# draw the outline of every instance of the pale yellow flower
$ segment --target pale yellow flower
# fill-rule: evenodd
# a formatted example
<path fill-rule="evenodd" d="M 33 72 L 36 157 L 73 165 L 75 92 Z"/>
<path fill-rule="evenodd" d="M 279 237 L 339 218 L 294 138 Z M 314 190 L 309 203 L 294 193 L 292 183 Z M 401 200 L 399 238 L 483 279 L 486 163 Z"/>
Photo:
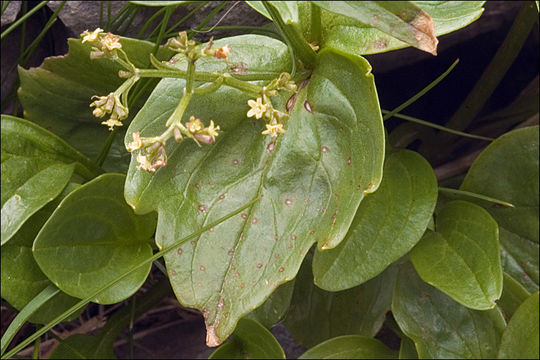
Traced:
<path fill-rule="evenodd" d="M 277 137 L 279 133 L 284 133 L 286 132 L 282 124 L 266 124 L 266 130 L 265 130 L 261 133 L 264 135 L 269 135 L 272 137 Z"/>
<path fill-rule="evenodd" d="M 109 129 L 111 132 L 114 128 L 114 126 L 121 126 L 123 125 L 122 122 L 118 121 L 117 119 L 111 118 L 110 119 L 101 123 L 103 125 L 109 126 Z"/>
<path fill-rule="evenodd" d="M 80 34 L 82 35 L 80 35 L 82 38 L 82 43 L 87 42 L 95 42 L 97 39 L 100 33 L 104 31 L 103 29 L 99 28 L 98 28 L 92 32 L 90 32 L 87 30 Z"/>
<path fill-rule="evenodd" d="M 136 132 L 132 133 L 133 142 L 131 142 L 126 145 L 126 149 L 130 152 L 137 150 L 141 148 L 143 144 L 142 145 L 142 140 L 140 136 L 140 132 Z"/>
<path fill-rule="evenodd" d="M 266 105 L 262 103 L 262 98 L 258 97 L 256 101 L 250 100 L 248 100 L 248 104 L 251 108 L 248 112 L 246 116 L 251 117 L 255 116 L 256 120 L 262 118 L 264 114 L 267 110 L 267 106 Z"/>
<path fill-rule="evenodd" d="M 119 41 L 120 37 L 121 36 L 115 35 L 113 35 L 113 34 L 109 32 L 102 38 L 101 43 L 102 44 L 110 51 L 114 50 L 115 49 L 120 49 L 123 47 L 122 46 Z"/>
<path fill-rule="evenodd" d="M 151 162 L 146 155 L 138 154 L 136 159 L 139 164 L 136 168 L 141 169 L 150 172 L 155 172 L 156 169 L 152 166 Z"/>
<path fill-rule="evenodd" d="M 204 129 L 203 123 L 202 123 L 200 119 L 194 117 L 194 116 L 190 116 L 190 121 L 185 124 L 190 133 L 194 134 L 199 132 Z"/>
<path fill-rule="evenodd" d="M 206 129 L 206 134 L 212 137 L 212 140 L 215 141 L 215 137 L 218 136 L 218 132 L 216 131 L 220 130 L 220 128 L 219 126 L 215 126 L 213 120 L 211 120 L 210 124 Z"/>

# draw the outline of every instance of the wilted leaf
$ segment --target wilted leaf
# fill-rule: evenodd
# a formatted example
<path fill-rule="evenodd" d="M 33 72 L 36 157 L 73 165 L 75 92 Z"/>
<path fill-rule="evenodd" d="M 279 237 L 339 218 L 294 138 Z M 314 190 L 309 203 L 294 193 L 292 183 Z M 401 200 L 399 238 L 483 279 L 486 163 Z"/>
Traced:
<path fill-rule="evenodd" d="M 417 352 L 420 358 L 495 358 L 498 349 L 501 335 L 505 326 L 505 321 L 498 308 L 482 311 L 466 308 L 438 290 L 422 281 L 409 262 L 399 266 L 398 276 L 394 290 L 392 304 L 392 313 L 402 331 L 415 342 Z"/>
<path fill-rule="evenodd" d="M 126 198 L 139 214 L 156 209 L 159 214 L 156 240 L 161 248 L 226 214 L 258 196 L 263 197 L 243 214 L 220 225 L 165 257 L 173 288 L 182 304 L 202 310 L 206 318 L 208 333 L 207 344 L 214 346 L 222 342 L 232 331 L 239 318 L 264 302 L 277 286 L 295 277 L 305 254 L 314 242 L 329 248 L 337 245 L 341 241 L 364 194 L 375 190 L 380 182 L 384 152 L 383 128 L 374 84 L 369 65 L 362 59 L 328 51 L 320 53 L 320 66 L 315 70 L 307 87 L 299 92 L 286 126 L 287 130 L 276 142 L 261 135 L 265 123 L 246 119 L 248 96 L 225 86 L 208 96 L 192 99 L 185 116 L 195 115 L 207 123 L 212 119 L 223 129 L 214 145 L 200 148 L 190 141 L 167 144 L 168 164 L 151 175 L 137 170 L 134 153 L 126 184 Z M 288 50 L 282 42 L 260 36 L 240 36 L 221 40 L 216 45 L 229 43 L 232 50 L 229 63 L 243 62 L 253 77 L 259 74 L 278 74 L 290 68 Z M 140 131 L 142 136 L 153 136 L 163 132 L 165 121 L 177 105 L 184 86 L 184 80 L 164 79 L 156 88 L 152 96 L 131 125 L 125 140 L 131 142 L 131 132 Z M 199 69 L 206 71 L 225 71 L 227 65 L 222 62 L 201 62 Z M 275 105 L 283 109 L 283 102 Z"/>
<path fill-rule="evenodd" d="M 408 252 L 421 238 L 431 218 L 437 197 L 437 182 L 430 164 L 418 153 L 406 150 L 391 153 L 386 157 L 383 179 L 378 190 L 364 199 L 358 209 L 352 224 L 343 242 L 334 249 L 325 251 L 316 251 L 313 264 L 314 281 L 319 287 L 331 291 L 343 290 L 363 283 L 380 273 L 393 262 Z"/>
<path fill-rule="evenodd" d="M 152 249 L 148 241 L 155 229 L 155 215 L 136 216 L 123 198 L 123 184 L 125 177 L 119 174 L 104 174 L 70 193 L 60 204 L 43 227 L 33 245 L 34 258 L 47 277 L 63 291 L 74 297 L 85 298 L 131 268 L 152 255 Z M 148 264 L 98 295 L 92 302 L 108 304 L 120 301 L 130 296 L 142 285 L 150 270 L 151 264 Z"/>
<path fill-rule="evenodd" d="M 503 207 L 494 203 L 479 202 L 493 217 L 499 225 L 503 269 L 526 288 L 530 292 L 538 291 L 539 287 L 539 158 L 538 140 L 539 136 L 539 126 L 533 126 L 512 131 L 503 135 L 494 141 L 476 158 L 463 182 L 461 189 L 492 197 L 513 204 L 515 208 Z"/>

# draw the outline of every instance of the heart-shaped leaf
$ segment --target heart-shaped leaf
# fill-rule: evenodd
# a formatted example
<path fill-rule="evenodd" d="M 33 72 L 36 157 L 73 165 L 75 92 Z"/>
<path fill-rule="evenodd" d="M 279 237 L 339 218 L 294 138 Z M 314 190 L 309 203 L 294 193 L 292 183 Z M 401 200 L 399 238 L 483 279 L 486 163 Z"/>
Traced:
<path fill-rule="evenodd" d="M 211 354 L 210 359 L 235 359 L 239 358 L 256 359 L 285 359 L 285 354 L 279 343 L 271 333 L 263 326 L 254 320 L 244 318 L 239 321 L 230 341 L 223 344 Z"/>
<path fill-rule="evenodd" d="M 7 244 L 3 245 L 0 253 L 1 275 L 1 290 L 2 298 L 6 300 L 16 309 L 21 310 L 44 289 L 51 284 L 50 280 L 44 275 L 35 261 L 32 252 L 32 246 L 35 238 L 44 224 L 64 197 L 80 185 L 69 183 L 58 197 L 46 205 L 26 221 L 20 229 Z M 46 324 L 78 302 L 77 299 L 60 292 L 45 304 L 29 318 L 30 322 L 42 324 Z M 71 316 L 76 318 L 80 312 Z"/>
<path fill-rule="evenodd" d="M 540 321 L 539 314 L 539 291 L 529 297 L 517 310 L 511 319 L 502 336 L 498 357 L 504 359 L 535 359 L 539 358 L 539 325 Z"/>
<path fill-rule="evenodd" d="M 340 335 L 355 334 L 371 337 L 375 336 L 382 326 L 386 314 L 390 309 L 392 289 L 395 278 L 395 267 L 391 267 L 378 276 L 363 284 L 348 290 L 336 292 L 329 292 L 321 289 L 314 285 L 311 270 L 311 255 L 308 254 L 296 278 L 293 297 L 289 311 L 285 319 L 285 325 L 295 339 L 306 347 L 312 347 L 326 340 Z"/>
<path fill-rule="evenodd" d="M 397 358 L 398 353 L 390 349 L 377 339 L 370 338 L 358 335 L 347 335 L 330 339 L 310 349 L 298 358 L 301 359 L 393 359 Z"/>
<path fill-rule="evenodd" d="M 414 341 L 419 358 L 495 358 L 499 346 L 500 338 L 505 326 L 504 318 L 497 308 L 484 311 L 472 310 L 461 305 L 438 290 L 422 281 L 409 262 L 399 266 L 398 275 L 394 289 L 392 304 L 392 314 L 403 332 Z"/>
<path fill-rule="evenodd" d="M 82 44 L 80 39 L 68 39 L 69 51 L 67 55 L 47 58 L 40 67 L 27 70 L 19 68 L 21 86 L 18 92 L 19 98 L 24 109 L 25 118 L 40 125 L 56 134 L 90 158 L 96 158 L 110 134 L 106 127 L 100 124 L 104 120 L 93 117 L 90 105 L 92 96 L 97 95 L 104 96 L 116 90 L 124 80 L 118 77 L 118 70 L 125 70 L 116 63 L 107 59 L 90 59 L 91 43 Z M 139 68 L 150 68 L 150 54 L 155 46 L 150 42 L 126 38 L 121 38 L 122 49 L 126 52 L 130 60 Z M 113 143 L 108 157 L 103 166 L 105 170 L 125 172 L 130 158 L 123 145 L 123 136 L 118 134 Z M 161 47 L 156 56 L 160 59 L 168 59 L 175 53 Z M 130 106 L 130 114 L 135 114 L 141 105 Z M 146 89 L 141 98 L 146 99 L 152 87 Z M 132 115 L 124 121 L 129 123 Z"/>
<path fill-rule="evenodd" d="M 151 175 L 137 169 L 134 153 L 126 184 L 126 199 L 140 214 L 156 209 L 159 214 L 156 240 L 161 248 L 257 197 L 262 198 L 243 214 L 224 223 L 173 253 L 164 256 L 175 293 L 182 304 L 202 310 L 206 318 L 208 334 L 207 343 L 214 346 L 226 339 L 240 317 L 263 303 L 277 286 L 295 277 L 305 254 L 314 242 L 319 241 L 319 246 L 331 248 L 341 241 L 365 192 L 375 191 L 380 181 L 384 154 L 384 135 L 376 92 L 369 65 L 365 60 L 327 51 L 319 53 L 320 61 L 307 86 L 298 93 L 286 127 L 287 132 L 274 141 L 262 136 L 263 122 L 246 120 L 248 96 L 225 86 L 211 94 L 192 99 L 185 116 L 195 115 L 205 121 L 216 120 L 223 130 L 213 146 L 200 148 L 190 141 L 167 144 L 168 164 Z M 259 74 L 278 74 L 290 68 L 288 51 L 282 42 L 262 36 L 249 35 L 220 40 L 216 45 L 229 43 L 232 51 L 229 62 L 243 62 L 254 78 Z M 131 132 L 140 131 L 142 136 L 154 136 L 164 131 L 164 123 L 176 106 L 183 91 L 184 80 L 164 79 L 157 87 L 128 130 L 125 142 L 131 142 Z M 226 71 L 226 63 L 204 62 L 197 66 L 206 71 Z"/>
<path fill-rule="evenodd" d="M 430 165 L 422 156 L 412 151 L 404 150 L 391 153 L 386 157 L 383 180 L 378 190 L 362 201 L 344 241 L 334 249 L 315 253 L 313 265 L 314 281 L 319 287 L 331 291 L 344 290 L 361 284 L 377 275 L 393 262 L 408 252 L 421 238 L 431 218 L 437 197 L 437 181 Z"/>
<path fill-rule="evenodd" d="M 91 177 L 100 170 L 86 158 L 55 135 L 28 121 L 14 117 L 2 115 L 1 122 L 1 152 L 2 156 L 1 169 L 1 183 L 2 189 L 1 202 L 2 206 L 1 215 L 1 244 L 5 244 L 19 229 L 29 217 L 57 196 L 67 184 L 74 171 L 86 177 Z"/>
<path fill-rule="evenodd" d="M 422 279 L 445 293 L 463 305 L 478 310 L 486 310 L 494 307 L 502 292 L 502 270 L 500 258 L 498 235 L 498 226 L 489 213 L 479 206 L 465 201 L 458 200 L 447 203 L 438 213 L 436 219 L 436 232 L 428 230 L 421 240 L 411 252 L 411 260 Z"/>
<path fill-rule="evenodd" d="M 35 240 L 33 247 L 34 258 L 47 277 L 63 291 L 74 297 L 85 298 L 88 294 L 101 288 L 133 266 L 152 255 L 152 249 L 148 241 L 155 229 L 155 215 L 136 216 L 123 198 L 123 184 L 125 177 L 119 174 L 104 174 L 72 192 L 63 200 L 43 227 Z M 107 304 L 118 302 L 130 296 L 142 285 L 150 270 L 151 264 L 148 264 L 101 293 L 93 301 L 98 303 Z"/>
<path fill-rule="evenodd" d="M 484 202 L 479 202 L 493 217 L 499 223 L 502 258 L 502 263 L 504 270 L 518 281 L 530 292 L 538 291 L 539 287 L 539 142 L 539 126 L 533 126 L 512 131 L 503 135 L 494 141 L 476 158 L 463 182 L 461 189 L 492 197 L 513 204 L 513 208 L 505 207 L 495 204 Z"/>

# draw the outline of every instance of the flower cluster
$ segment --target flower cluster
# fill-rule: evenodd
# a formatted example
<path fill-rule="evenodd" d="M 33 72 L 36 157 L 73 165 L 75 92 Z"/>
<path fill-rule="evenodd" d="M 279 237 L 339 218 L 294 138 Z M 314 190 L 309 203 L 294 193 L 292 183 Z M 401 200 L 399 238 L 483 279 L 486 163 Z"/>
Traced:
<path fill-rule="evenodd" d="M 164 143 L 173 135 L 176 141 L 179 142 L 183 140 L 184 136 L 191 138 L 200 146 L 200 142 L 210 145 L 214 143 L 220 127 L 215 125 L 212 120 L 209 126 L 205 127 L 200 119 L 191 116 L 188 122 L 184 125 L 180 123 L 174 123 L 161 135 L 157 137 L 141 137 L 139 132 L 132 133 L 132 139 L 134 140 L 126 145 L 126 149 L 130 152 L 139 151 L 136 158 L 139 169 L 149 172 L 155 172 L 157 168 L 164 166 L 168 163 Z"/>
<path fill-rule="evenodd" d="M 195 51 L 196 42 L 192 40 L 188 40 L 187 34 L 185 31 L 181 31 L 178 36 L 174 38 L 170 38 L 166 44 L 168 48 L 174 51 L 186 54 L 187 57 L 194 61 L 195 60 L 201 57 L 214 57 L 221 59 L 228 60 L 228 56 L 231 54 L 231 50 L 228 44 L 224 46 L 220 47 L 214 47 L 213 38 L 211 38 L 207 45 L 199 51 Z"/>
<path fill-rule="evenodd" d="M 250 109 L 247 113 L 247 117 L 255 117 L 257 120 L 262 118 L 267 122 L 266 126 L 266 130 L 262 131 L 262 135 L 269 135 L 275 137 L 286 132 L 282 123 L 288 118 L 288 114 L 275 109 L 270 101 L 269 97 L 278 95 L 278 90 L 287 90 L 293 92 L 295 92 L 297 88 L 295 83 L 291 79 L 290 73 L 282 73 L 279 78 L 275 79 L 263 88 L 262 95 L 255 100 L 250 99 L 248 102 Z"/>
<path fill-rule="evenodd" d="M 103 58 L 107 58 L 112 59 L 117 58 L 116 50 L 122 49 L 122 46 L 120 42 L 120 36 L 113 34 L 109 32 L 105 34 L 103 33 L 104 29 L 98 28 L 92 32 L 90 32 L 87 30 L 81 33 L 82 43 L 88 42 L 93 43 L 92 51 L 90 54 L 91 59 Z"/>
<path fill-rule="evenodd" d="M 121 121 L 127 118 L 129 114 L 129 111 L 127 107 L 121 103 L 119 96 L 114 93 L 110 93 L 109 95 L 105 96 L 93 96 L 92 99 L 97 99 L 89 105 L 96 108 L 92 111 L 94 116 L 100 118 L 107 114 L 111 114 L 110 118 L 106 121 L 103 121 L 101 124 L 108 126 L 111 131 L 114 129 L 114 126 L 121 126 L 123 125 Z"/>

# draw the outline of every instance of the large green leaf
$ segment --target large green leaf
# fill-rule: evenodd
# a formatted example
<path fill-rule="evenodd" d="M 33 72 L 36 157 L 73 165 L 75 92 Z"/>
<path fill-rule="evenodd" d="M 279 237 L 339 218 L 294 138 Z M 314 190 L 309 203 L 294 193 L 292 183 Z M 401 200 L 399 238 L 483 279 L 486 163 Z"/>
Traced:
<path fill-rule="evenodd" d="M 335 48 L 356 55 L 380 53 L 409 46 L 410 45 L 387 33 L 373 27 L 368 27 L 364 24 L 343 15 L 337 15 L 322 9 L 321 14 L 322 35 L 321 46 Z M 428 2 L 420 1 L 414 3 L 432 18 L 435 37 L 439 36 L 459 29 L 471 23 L 480 17 L 483 11 L 482 5 L 485 1 L 432 1 Z"/>
<path fill-rule="evenodd" d="M 504 207 L 485 202 L 481 203 L 499 224 L 503 269 L 523 285 L 530 292 L 538 291 L 539 287 L 539 150 L 539 126 L 533 126 L 512 131 L 503 135 L 494 141 L 476 158 L 463 182 L 461 189 L 506 201 L 514 205 L 514 208 Z"/>
<path fill-rule="evenodd" d="M 394 291 L 392 305 L 392 313 L 402 331 L 415 342 L 419 358 L 494 358 L 497 353 L 501 335 L 505 326 L 505 321 L 498 308 L 482 311 L 466 308 L 438 290 L 422 281 L 410 263 L 400 265 Z"/>
<path fill-rule="evenodd" d="M 330 339 L 310 349 L 298 358 L 301 359 L 393 359 L 397 358 L 397 352 L 390 349 L 378 340 L 358 335 L 347 335 Z"/>
<path fill-rule="evenodd" d="M 86 177 L 90 177 L 99 172 L 95 165 L 55 135 L 32 123 L 15 117 L 2 115 L 1 122 L 1 207 L 1 244 L 5 244 L 20 228 L 29 217 L 57 196 L 67 184 L 74 171 Z"/>
<path fill-rule="evenodd" d="M 148 241 L 154 232 L 156 220 L 154 214 L 137 217 L 123 199 L 123 184 L 125 177 L 119 174 L 104 174 L 70 193 L 60 204 L 43 227 L 35 240 L 33 247 L 34 258 L 47 277 L 63 291 L 74 297 L 85 298 L 90 293 L 99 289 L 143 260 L 152 255 L 152 248 Z M 150 263 L 98 295 L 93 301 L 99 303 L 106 304 L 118 302 L 130 296 L 142 285 L 150 270 Z"/>
<path fill-rule="evenodd" d="M 436 232 L 428 230 L 422 239 L 411 252 L 411 260 L 422 279 L 445 293 L 463 305 L 473 309 L 482 310 L 493 308 L 496 300 L 500 298 L 502 291 L 503 280 L 498 237 L 498 226 L 489 213 L 479 206 L 465 201 L 457 200 L 446 204 L 436 215 Z"/>
<path fill-rule="evenodd" d="M 352 13 L 346 10 L 344 14 L 338 14 L 322 8 L 320 20 L 320 38 L 316 38 L 312 28 L 311 7 L 316 5 L 309 2 L 301 1 L 297 2 L 299 23 L 295 24 L 308 41 L 317 41 L 320 48 L 329 47 L 338 49 L 351 54 L 362 55 L 379 53 L 406 47 L 410 45 L 385 32 L 350 17 Z M 455 31 L 468 25 L 478 19 L 482 13 L 484 1 L 420 1 L 411 2 L 430 16 L 433 22 L 435 37 Z M 393 2 L 364 2 L 350 2 L 349 7 L 359 7 L 387 5 Z M 270 18 L 260 1 L 247 1 L 248 4 L 265 16 Z M 343 2 L 328 2 L 317 2 L 326 4 L 330 7 L 339 7 L 348 6 Z M 368 12 L 365 22 L 376 22 L 373 16 Z M 402 27 L 408 28 L 402 20 L 394 16 L 393 19 L 401 22 Z M 278 8 L 285 19 L 289 20 L 286 12 Z M 287 0 L 286 4 L 295 3 Z M 358 14 L 363 17 L 365 13 Z"/>
<path fill-rule="evenodd" d="M 500 347 L 498 354 L 498 358 L 509 359 L 538 359 L 540 355 L 539 352 L 539 325 L 540 321 L 539 316 L 539 292 L 533 294 L 519 307 L 510 321 L 502 336 Z"/>
<path fill-rule="evenodd" d="M 207 96 L 192 99 L 185 116 L 195 115 L 205 121 L 216 120 L 223 130 L 213 146 L 199 148 L 191 141 L 167 144 L 168 164 L 151 175 L 137 170 L 134 153 L 126 184 L 126 199 L 139 214 L 156 209 L 159 214 L 156 240 L 161 248 L 166 246 L 256 197 L 262 198 L 243 214 L 218 226 L 165 258 L 175 293 L 182 304 L 202 310 L 206 318 L 208 334 L 207 343 L 216 346 L 230 334 L 239 318 L 262 303 L 278 285 L 295 277 L 304 256 L 313 243 L 318 241 L 321 247 L 334 247 L 342 240 L 365 193 L 375 191 L 380 182 L 384 152 L 384 138 L 379 106 L 369 64 L 363 59 L 327 51 L 320 53 L 320 62 L 307 87 L 299 92 L 286 127 L 288 131 L 270 145 L 271 139 L 261 136 L 264 122 L 246 120 L 248 96 L 226 86 Z M 232 50 L 229 61 L 245 63 L 250 74 L 278 74 L 290 67 L 288 50 L 282 42 L 262 36 L 249 35 L 221 40 L 218 44 L 229 43 Z M 153 136 L 164 132 L 164 122 L 177 105 L 184 86 L 184 80 L 164 79 L 156 88 L 147 103 L 130 126 L 125 142 L 131 141 L 131 132 L 140 131 L 142 136 Z M 226 63 L 201 62 L 200 69 L 225 71 Z"/>
<path fill-rule="evenodd" d="M 50 280 L 44 275 L 35 261 L 32 252 L 32 246 L 35 238 L 44 224 L 64 197 L 80 185 L 69 183 L 60 195 L 29 218 L 25 223 L 7 244 L 3 245 L 0 253 L 1 275 L 1 291 L 2 297 L 18 310 L 22 310 L 26 305 L 44 289 L 51 284 Z M 46 324 L 53 319 L 74 305 L 79 300 L 60 292 L 40 308 L 38 312 L 34 313 L 29 320 L 34 323 Z M 80 312 L 73 315 L 78 316 Z"/>
<path fill-rule="evenodd" d="M 405 1 L 398 1 L 392 2 L 386 1 L 313 1 L 314 4 L 328 11 L 349 17 L 358 21 L 363 24 L 381 31 L 410 45 L 418 48 L 422 50 L 436 55 L 438 41 L 434 33 L 433 21 L 427 13 L 411 2 Z"/>
<path fill-rule="evenodd" d="M 238 324 L 230 341 L 223 344 L 211 354 L 210 359 L 285 359 L 285 354 L 279 343 L 267 329 L 256 321 L 251 319 L 241 319 Z"/>
<path fill-rule="evenodd" d="M 40 67 L 27 70 L 19 68 L 21 86 L 18 93 L 24 112 L 25 118 L 40 125 L 58 135 L 90 158 L 96 158 L 110 133 L 106 127 L 100 124 L 104 119 L 95 118 L 90 107 L 91 97 L 95 95 L 106 95 L 116 90 L 124 81 L 116 75 L 123 68 L 108 59 L 99 59 L 91 60 L 89 56 L 92 45 L 88 43 L 84 44 L 78 39 L 68 39 L 69 51 L 67 55 L 47 58 Z M 120 42 L 131 60 L 138 68 L 150 68 L 149 56 L 155 45 L 145 41 L 123 38 Z M 126 171 L 130 157 L 123 144 L 123 136 L 118 133 L 112 146 L 108 157 L 103 166 L 105 170 L 122 172 Z M 174 53 L 170 51 L 160 47 L 157 58 L 168 60 Z M 135 105 L 130 107 L 130 116 L 125 122 L 129 122 L 140 106 Z M 152 88 L 145 91 L 141 97 L 144 101 Z"/>
<path fill-rule="evenodd" d="M 348 290 L 336 292 L 329 292 L 316 287 L 313 282 L 313 277 L 311 273 L 311 255 L 307 255 L 305 260 L 296 278 L 293 297 L 289 311 L 285 319 L 285 325 L 295 339 L 307 347 L 311 347 L 323 341 L 340 335 L 355 334 L 372 337 L 381 329 L 386 314 L 390 309 L 392 289 L 395 277 L 395 266 L 391 267 L 375 278 L 361 285 Z"/>
<path fill-rule="evenodd" d="M 437 182 L 430 164 L 416 152 L 405 150 L 391 153 L 385 160 L 384 175 L 379 190 L 362 201 L 347 235 L 344 241 L 334 249 L 315 253 L 313 265 L 314 281 L 319 287 L 331 291 L 337 291 L 353 287 L 363 283 L 381 272 L 393 262 L 408 252 L 421 238 L 431 218 L 437 197 Z"/>

